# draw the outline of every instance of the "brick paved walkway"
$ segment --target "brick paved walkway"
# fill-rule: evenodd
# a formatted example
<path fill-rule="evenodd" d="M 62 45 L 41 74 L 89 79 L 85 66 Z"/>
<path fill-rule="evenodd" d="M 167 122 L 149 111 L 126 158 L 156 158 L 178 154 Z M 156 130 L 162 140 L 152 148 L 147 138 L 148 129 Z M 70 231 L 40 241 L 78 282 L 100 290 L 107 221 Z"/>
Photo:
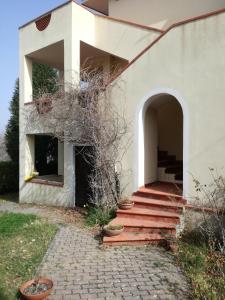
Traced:
<path fill-rule="evenodd" d="M 54 283 L 54 290 L 52 295 L 48 300 L 55 300 L 64 299 L 66 300 L 87 299 L 162 299 L 167 300 L 172 299 L 181 300 L 190 299 L 187 297 L 189 288 L 186 279 L 180 270 L 175 264 L 171 255 L 158 248 L 148 246 L 146 247 L 116 247 L 101 249 L 98 241 L 94 239 L 92 235 L 84 231 L 73 226 L 61 227 L 47 253 L 38 271 L 40 275 L 47 276 L 53 279 Z"/>

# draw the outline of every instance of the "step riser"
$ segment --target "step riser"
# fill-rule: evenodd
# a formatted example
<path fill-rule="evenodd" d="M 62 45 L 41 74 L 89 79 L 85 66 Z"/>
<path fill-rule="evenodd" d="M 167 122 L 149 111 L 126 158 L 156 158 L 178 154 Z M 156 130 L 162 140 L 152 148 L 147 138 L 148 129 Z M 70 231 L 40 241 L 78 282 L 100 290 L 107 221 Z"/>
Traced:
<path fill-rule="evenodd" d="M 158 167 L 162 167 L 165 168 L 169 166 L 173 166 L 171 165 L 176 166 L 181 166 L 181 168 L 183 164 L 179 162 L 175 161 L 169 161 L 163 160 L 165 161 L 159 161 L 158 163 Z"/>
<path fill-rule="evenodd" d="M 152 193 L 147 193 L 138 191 L 138 192 L 133 193 L 134 196 L 142 197 L 143 198 L 159 200 L 169 201 L 173 201 L 177 203 L 187 204 L 186 203 L 186 201 L 180 197 L 169 197 L 165 195 L 156 194 Z"/>
<path fill-rule="evenodd" d="M 176 156 L 172 155 L 160 155 L 158 158 L 159 163 L 161 161 L 169 160 L 170 161 L 176 161 Z"/>
<path fill-rule="evenodd" d="M 133 193 L 134 196 L 142 197 L 144 198 L 163 200 L 168 201 L 168 197 L 167 196 L 151 193 L 147 193 L 138 191 L 138 192 Z"/>
<path fill-rule="evenodd" d="M 103 241 L 105 245 L 109 246 L 132 245 L 136 246 L 143 245 L 162 245 L 167 237 L 176 237 L 176 225 L 180 223 L 180 215 L 183 211 L 183 207 L 186 202 L 183 198 L 176 193 L 176 189 L 173 187 L 169 188 L 167 193 L 156 189 L 147 188 L 147 184 L 145 187 L 141 187 L 130 199 L 134 202 L 134 207 L 130 210 L 125 210 L 117 209 L 117 217 L 110 223 L 113 225 L 124 224 L 124 232 L 119 236 L 110 238 L 105 236 Z M 171 159 L 169 156 L 167 159 Z"/>
<path fill-rule="evenodd" d="M 129 246 L 133 245 L 131 246 L 147 245 L 158 245 L 162 243 L 163 239 L 159 241 L 157 240 L 158 241 L 151 240 L 153 241 L 128 241 L 112 242 L 104 242 L 104 245 L 109 246 Z"/>
<path fill-rule="evenodd" d="M 164 229 L 154 228 L 138 227 L 126 227 L 125 225 L 124 230 L 124 232 L 128 232 L 141 233 L 158 234 L 162 235 L 163 236 L 168 234 L 169 235 L 176 235 L 176 230 L 174 229 Z"/>
<path fill-rule="evenodd" d="M 131 219 L 130 218 L 138 220 L 155 221 L 159 222 L 163 222 L 171 224 L 179 224 L 180 222 L 180 220 L 178 218 L 157 216 L 146 215 L 142 215 L 134 214 L 135 215 L 128 214 L 124 211 L 123 213 L 119 212 L 117 212 L 117 217 L 127 218 Z"/>
<path fill-rule="evenodd" d="M 157 210 L 169 212 L 178 213 L 182 212 L 182 209 L 180 208 L 169 207 L 157 205 L 152 204 L 140 203 L 135 203 L 134 206 L 136 208 L 141 208 L 146 209 Z"/>

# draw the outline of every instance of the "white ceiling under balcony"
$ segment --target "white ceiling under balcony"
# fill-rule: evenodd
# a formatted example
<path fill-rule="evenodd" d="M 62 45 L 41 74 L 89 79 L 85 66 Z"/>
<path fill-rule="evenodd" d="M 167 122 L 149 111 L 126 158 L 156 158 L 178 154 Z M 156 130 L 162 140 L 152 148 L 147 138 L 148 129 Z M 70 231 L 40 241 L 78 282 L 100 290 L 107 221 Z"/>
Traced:
<path fill-rule="evenodd" d="M 55 43 L 46 47 L 36 51 L 28 55 L 33 61 L 39 63 L 44 64 L 57 69 L 60 70 L 64 70 L 64 42 L 62 41 Z"/>
<path fill-rule="evenodd" d="M 83 5 L 87 7 L 95 10 L 106 15 L 108 15 L 108 0 L 85 0 L 87 1 L 83 1 L 82 4 Z"/>

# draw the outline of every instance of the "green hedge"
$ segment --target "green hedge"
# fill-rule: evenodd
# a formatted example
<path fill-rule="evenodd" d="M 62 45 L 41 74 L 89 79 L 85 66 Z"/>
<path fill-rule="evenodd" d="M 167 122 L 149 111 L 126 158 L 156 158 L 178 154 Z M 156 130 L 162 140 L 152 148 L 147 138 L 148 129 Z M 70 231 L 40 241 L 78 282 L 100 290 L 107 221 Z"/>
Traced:
<path fill-rule="evenodd" d="M 12 192 L 17 192 L 19 189 L 19 168 L 18 164 L 15 163 L 10 161 L 1 161 L 0 164 L 0 194 L 2 194 Z"/>

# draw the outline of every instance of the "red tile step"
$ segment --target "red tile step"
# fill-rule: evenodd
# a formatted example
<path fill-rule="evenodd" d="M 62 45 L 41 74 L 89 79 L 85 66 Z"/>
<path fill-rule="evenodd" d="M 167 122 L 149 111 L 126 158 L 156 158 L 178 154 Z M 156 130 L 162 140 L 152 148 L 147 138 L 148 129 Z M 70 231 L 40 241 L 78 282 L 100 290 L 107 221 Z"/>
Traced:
<path fill-rule="evenodd" d="M 123 233 L 117 236 L 111 237 L 104 237 L 103 241 L 105 245 L 138 245 L 142 244 L 142 245 L 159 243 L 160 242 L 164 240 L 164 238 L 159 234 L 141 233 L 123 232 Z"/>
<path fill-rule="evenodd" d="M 136 192 L 132 194 L 135 196 L 137 196 L 147 198 L 163 200 L 168 201 L 176 201 L 181 203 L 186 204 L 187 201 L 181 196 L 176 194 L 160 191 L 158 191 L 154 189 L 143 187 L 142 187 Z"/>
<path fill-rule="evenodd" d="M 124 231 L 127 232 L 132 232 L 149 233 L 154 234 L 152 233 L 165 234 L 176 234 L 176 225 L 163 222 L 144 220 L 137 219 L 133 218 L 129 218 L 117 217 L 111 221 L 110 224 L 113 225 L 124 225 Z"/>
<path fill-rule="evenodd" d="M 138 196 L 133 196 L 130 198 L 133 202 L 134 200 L 134 207 L 139 208 L 148 208 L 152 210 L 161 210 L 173 212 L 182 212 L 183 208 L 184 208 L 184 204 L 180 203 L 176 201 L 163 200 L 157 199 L 146 198 Z"/>
<path fill-rule="evenodd" d="M 124 210 L 118 209 L 116 218 L 109 223 L 112 225 L 124 225 L 124 231 L 121 235 L 114 237 L 104 237 L 103 243 L 109 245 L 135 245 L 155 243 L 166 239 L 166 235 L 176 236 L 176 225 L 180 223 L 180 215 L 182 212 L 186 201 L 177 192 L 173 185 L 163 184 L 162 186 L 160 182 L 152 186 L 141 187 L 130 199 L 134 201 L 134 207 L 129 210 Z"/>
<path fill-rule="evenodd" d="M 162 222 L 166 222 L 170 224 L 179 224 L 180 222 L 180 218 L 179 214 L 171 212 L 160 210 L 154 210 L 142 208 L 138 208 L 134 207 L 132 209 L 128 210 L 124 210 L 118 209 L 117 212 L 117 216 L 119 217 L 136 219 L 152 221 Z"/>

